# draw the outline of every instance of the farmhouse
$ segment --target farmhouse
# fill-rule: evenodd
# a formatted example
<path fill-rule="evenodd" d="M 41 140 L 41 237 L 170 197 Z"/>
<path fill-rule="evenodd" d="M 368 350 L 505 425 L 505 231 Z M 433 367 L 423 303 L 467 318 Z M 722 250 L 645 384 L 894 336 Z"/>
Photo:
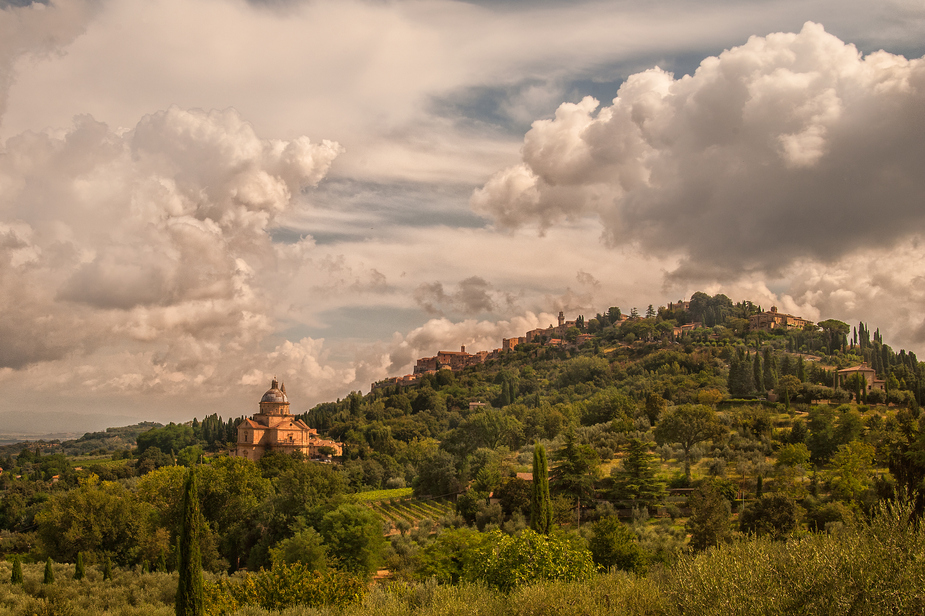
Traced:
<path fill-rule="evenodd" d="M 863 363 L 859 366 L 838 370 L 835 374 L 834 383 L 834 387 L 844 387 L 849 379 L 855 375 L 860 375 L 864 380 L 867 391 L 878 390 L 885 391 L 885 381 L 881 379 L 876 379 L 876 371 L 865 363 Z"/>

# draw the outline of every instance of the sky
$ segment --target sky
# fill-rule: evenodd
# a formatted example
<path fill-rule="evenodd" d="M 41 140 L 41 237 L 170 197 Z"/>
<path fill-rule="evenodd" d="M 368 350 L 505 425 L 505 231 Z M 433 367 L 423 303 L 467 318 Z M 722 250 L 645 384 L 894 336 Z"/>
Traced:
<path fill-rule="evenodd" d="M 567 317 L 665 304 L 705 290 L 816 320 L 865 321 L 896 348 L 925 352 L 925 59 L 925 3 L 907 0 L 732 0 L 624 2 L 388 0 L 0 0 L 0 418 L 20 431 L 93 430 L 127 423 L 252 414 L 274 375 L 285 382 L 294 413 L 369 387 L 375 380 L 411 372 L 415 359 L 466 345 L 467 351 L 500 348 L 501 340 Z"/>

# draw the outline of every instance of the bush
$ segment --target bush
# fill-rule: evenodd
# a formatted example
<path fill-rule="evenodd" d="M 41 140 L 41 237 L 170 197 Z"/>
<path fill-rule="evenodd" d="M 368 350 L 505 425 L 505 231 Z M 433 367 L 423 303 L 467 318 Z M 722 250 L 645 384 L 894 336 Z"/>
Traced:
<path fill-rule="evenodd" d="M 253 574 L 246 574 L 237 578 L 226 578 L 213 583 L 206 583 L 204 590 L 205 613 L 209 616 L 221 616 L 232 614 L 242 606 L 253 605 L 266 609 L 280 610 L 299 605 L 318 607 L 324 606 L 343 607 L 359 601 L 365 592 L 365 584 L 360 578 L 336 571 L 317 572 L 300 563 L 290 565 L 281 564 L 268 571 L 264 570 Z"/>
<path fill-rule="evenodd" d="M 599 520 L 592 525 L 592 535 L 589 540 L 589 545 L 594 562 L 599 567 L 606 570 L 612 568 L 640 573 L 646 569 L 646 560 L 645 555 L 636 542 L 632 532 L 615 516 L 611 516 Z"/>
<path fill-rule="evenodd" d="M 798 506 L 794 501 L 782 495 L 765 495 L 747 507 L 740 516 L 740 528 L 743 532 L 760 536 L 768 536 L 773 539 L 782 539 L 795 531 L 799 523 Z"/>
<path fill-rule="evenodd" d="M 516 537 L 509 536 L 500 531 L 491 532 L 472 560 L 466 575 L 470 580 L 482 582 L 491 587 L 505 591 L 530 583 L 546 580 L 574 581 L 591 578 L 596 569 L 590 552 L 579 537 L 570 537 L 561 533 L 546 536 L 530 530 L 525 530 Z"/>

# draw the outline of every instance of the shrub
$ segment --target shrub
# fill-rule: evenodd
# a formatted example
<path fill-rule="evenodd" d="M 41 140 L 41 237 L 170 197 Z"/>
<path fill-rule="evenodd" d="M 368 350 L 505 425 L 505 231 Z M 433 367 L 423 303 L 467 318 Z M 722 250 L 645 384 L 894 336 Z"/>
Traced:
<path fill-rule="evenodd" d="M 315 607 L 327 606 L 342 607 L 360 601 L 366 587 L 360 578 L 338 571 L 314 571 L 302 563 L 278 564 L 272 570 L 244 575 L 238 578 L 225 578 L 213 583 L 206 583 L 204 590 L 205 613 L 210 616 L 222 616 L 231 614 L 243 606 L 253 605 L 269 610 L 281 610 L 300 605 Z"/>
<path fill-rule="evenodd" d="M 596 570 L 591 553 L 582 543 L 581 538 L 559 533 L 546 536 L 531 530 L 525 530 L 516 537 L 509 536 L 500 531 L 492 531 L 483 545 L 478 548 L 466 574 L 469 579 L 481 582 L 503 591 L 508 591 L 524 584 L 545 580 L 572 581 L 591 578 Z"/>

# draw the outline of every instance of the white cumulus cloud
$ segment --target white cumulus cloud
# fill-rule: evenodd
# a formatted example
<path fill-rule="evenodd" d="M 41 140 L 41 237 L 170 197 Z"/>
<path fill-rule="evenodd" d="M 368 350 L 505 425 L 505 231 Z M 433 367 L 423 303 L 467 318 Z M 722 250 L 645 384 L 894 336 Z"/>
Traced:
<path fill-rule="evenodd" d="M 924 229 L 925 211 L 920 205 L 925 183 L 919 162 L 925 159 L 925 59 L 911 60 L 882 51 L 865 55 L 809 21 L 799 33 L 780 33 L 751 38 L 744 44 L 703 60 L 694 74 L 677 79 L 657 67 L 628 77 L 608 107 L 589 97 L 576 104 L 562 104 L 553 119 L 536 121 L 525 137 L 521 163 L 497 173 L 471 197 L 472 206 L 508 229 L 533 224 L 544 230 L 567 219 L 589 216 L 599 217 L 608 244 L 634 246 L 656 254 L 680 256 L 682 261 L 674 276 L 684 279 L 732 278 L 749 271 L 779 274 L 800 257 L 829 262 L 859 249 L 891 245 Z"/>

